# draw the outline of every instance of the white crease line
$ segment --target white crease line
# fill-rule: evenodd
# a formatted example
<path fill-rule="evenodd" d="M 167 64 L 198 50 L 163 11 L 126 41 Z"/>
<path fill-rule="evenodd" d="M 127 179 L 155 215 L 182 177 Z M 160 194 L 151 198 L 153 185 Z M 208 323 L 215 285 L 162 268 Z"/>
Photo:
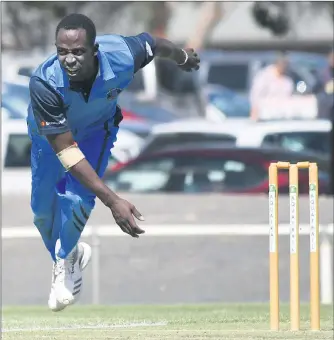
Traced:
<path fill-rule="evenodd" d="M 160 225 L 152 225 L 142 226 L 146 233 L 141 237 L 160 236 L 213 236 L 217 235 L 234 236 L 265 236 L 269 235 L 269 226 L 265 224 L 226 224 L 220 225 L 182 224 Z M 40 235 L 36 227 L 22 226 L 20 227 L 2 227 L 1 232 L 1 239 L 32 238 L 39 238 Z M 97 225 L 93 227 L 91 225 L 87 225 L 82 233 L 82 237 L 88 237 L 94 235 L 94 234 L 100 236 L 128 237 L 128 235 L 124 233 L 115 225 Z M 322 233 L 333 235 L 333 225 L 319 225 L 320 233 Z M 289 235 L 290 231 L 290 225 L 286 224 L 281 224 L 279 227 L 279 235 Z M 299 235 L 309 235 L 310 227 L 308 224 L 300 224 L 299 229 Z"/>
<path fill-rule="evenodd" d="M 108 325 L 86 326 L 81 326 L 79 325 L 70 327 L 40 328 L 29 328 L 31 329 L 24 328 L 2 329 L 1 331 L 5 333 L 12 332 L 26 332 L 51 331 L 83 330 L 87 330 L 92 329 L 92 330 L 107 329 L 112 329 L 127 328 L 144 327 L 148 327 L 165 326 L 169 323 L 166 322 L 148 323 L 143 322 L 141 323 L 118 324 L 112 325 Z"/>
<path fill-rule="evenodd" d="M 259 334 L 300 334 L 315 334 L 314 331 L 307 329 L 301 329 L 297 332 L 286 329 L 282 329 L 278 331 L 274 331 L 269 329 L 206 329 L 168 329 L 167 332 L 172 333 L 190 332 L 195 333 L 199 333 L 203 332 L 208 333 L 213 333 L 230 334 L 237 333 L 250 334 L 254 333 Z M 167 321 L 166 323 L 140 324 L 119 325 L 93 326 L 80 326 L 76 328 L 75 327 L 53 328 L 47 328 L 25 329 L 15 329 L 3 330 L 3 332 L 26 332 L 49 331 L 83 330 L 88 329 L 96 330 L 103 329 L 116 329 L 125 328 L 128 332 L 136 330 L 129 328 L 134 328 L 144 326 L 149 327 L 160 326 L 164 326 L 168 325 Z M 333 331 L 329 329 L 322 329 L 316 332 L 316 334 L 325 334 Z M 155 330 L 151 329 L 145 329 L 144 332 L 166 332 L 166 330 L 159 329 Z"/>

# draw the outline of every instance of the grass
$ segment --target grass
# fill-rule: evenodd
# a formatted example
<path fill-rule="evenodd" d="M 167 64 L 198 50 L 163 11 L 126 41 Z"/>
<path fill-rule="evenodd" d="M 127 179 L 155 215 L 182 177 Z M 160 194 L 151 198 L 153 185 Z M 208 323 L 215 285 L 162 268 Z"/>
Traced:
<path fill-rule="evenodd" d="M 170 339 L 181 340 L 190 339 L 194 340 L 207 339 L 214 340 L 267 340 L 271 339 L 282 340 L 326 340 L 333 339 L 333 306 L 322 307 L 321 314 L 321 332 L 315 332 L 309 331 L 309 310 L 307 305 L 301 305 L 301 332 L 289 332 L 289 309 L 287 305 L 281 306 L 281 330 L 277 332 L 269 331 L 269 320 L 268 305 L 264 304 L 210 304 L 206 305 L 145 306 L 72 306 L 62 312 L 54 313 L 43 307 L 3 307 L 3 340 L 15 340 L 103 340 L 116 339 L 137 340 Z"/>

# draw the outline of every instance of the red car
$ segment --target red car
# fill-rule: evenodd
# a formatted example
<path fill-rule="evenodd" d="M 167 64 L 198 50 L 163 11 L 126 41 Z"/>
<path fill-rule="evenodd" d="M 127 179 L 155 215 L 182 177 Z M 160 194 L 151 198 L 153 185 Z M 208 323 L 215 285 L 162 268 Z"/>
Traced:
<path fill-rule="evenodd" d="M 194 143 L 141 156 L 124 164 L 117 164 L 107 170 L 104 180 L 113 190 L 144 193 L 171 192 L 193 193 L 210 192 L 233 193 L 268 193 L 268 169 L 270 162 L 287 161 L 294 163 L 301 161 L 317 162 L 319 169 L 319 193 L 326 193 L 329 189 L 329 159 L 316 154 L 293 152 L 288 150 L 272 148 L 238 148 L 217 142 L 218 143 Z M 279 193 L 289 193 L 289 176 L 287 170 L 280 170 L 278 175 Z M 299 194 L 308 194 L 308 170 L 299 170 Z"/>
<path fill-rule="evenodd" d="M 123 119 L 126 120 L 143 121 L 145 120 L 143 118 L 128 110 L 122 110 Z"/>

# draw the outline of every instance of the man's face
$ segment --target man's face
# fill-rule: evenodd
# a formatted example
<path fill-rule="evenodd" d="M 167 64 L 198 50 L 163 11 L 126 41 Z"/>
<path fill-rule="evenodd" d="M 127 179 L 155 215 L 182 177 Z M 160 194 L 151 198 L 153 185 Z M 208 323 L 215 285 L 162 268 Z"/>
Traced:
<path fill-rule="evenodd" d="M 93 72 L 95 63 L 94 46 L 92 46 L 87 43 L 86 30 L 81 28 L 79 29 L 60 29 L 56 38 L 57 55 L 60 63 L 65 70 L 71 81 L 82 81 L 91 77 Z"/>

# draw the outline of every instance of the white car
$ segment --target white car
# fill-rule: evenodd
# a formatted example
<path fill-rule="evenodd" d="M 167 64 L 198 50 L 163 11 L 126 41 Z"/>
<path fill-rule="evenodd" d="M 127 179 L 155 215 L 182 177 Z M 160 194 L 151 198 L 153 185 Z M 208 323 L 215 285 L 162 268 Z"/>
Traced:
<path fill-rule="evenodd" d="M 25 120 L 21 119 L 6 119 L 2 116 L 2 131 L 1 135 L 2 159 L 2 194 L 21 194 L 23 193 L 30 194 L 31 173 L 30 172 L 30 149 L 31 145 L 27 130 L 27 124 Z"/>
<path fill-rule="evenodd" d="M 30 158 L 31 142 L 28 134 L 26 121 L 23 119 L 7 119 L 2 116 L 2 130 L 1 137 L 2 141 L 1 145 L 2 149 L 2 193 L 8 194 L 10 193 L 21 192 L 30 193 L 31 174 L 30 173 Z M 129 131 L 120 129 L 117 136 L 117 140 L 112 151 L 112 156 L 109 162 L 124 162 L 130 158 L 134 157 L 138 152 L 144 141 L 142 138 Z"/>
<path fill-rule="evenodd" d="M 259 147 L 263 145 L 267 145 L 286 148 L 295 151 L 307 150 L 329 154 L 330 150 L 330 140 L 331 122 L 328 120 L 291 120 L 254 122 L 248 119 L 229 119 L 222 122 L 215 122 L 203 119 L 187 119 L 161 124 L 156 124 L 145 142 L 140 154 L 153 152 L 169 146 L 175 146 L 184 143 L 188 143 L 201 141 L 206 142 L 215 142 L 220 141 L 233 144 L 237 147 Z"/>

